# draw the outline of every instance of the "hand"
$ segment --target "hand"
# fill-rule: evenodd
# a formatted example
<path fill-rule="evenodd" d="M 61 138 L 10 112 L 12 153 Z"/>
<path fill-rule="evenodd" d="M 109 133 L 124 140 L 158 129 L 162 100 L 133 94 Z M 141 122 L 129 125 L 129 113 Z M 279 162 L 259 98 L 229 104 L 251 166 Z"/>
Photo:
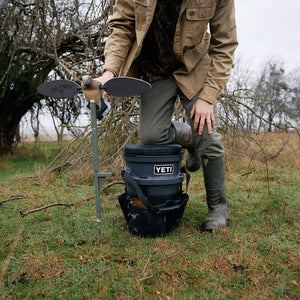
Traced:
<path fill-rule="evenodd" d="M 213 104 L 210 103 L 200 98 L 194 103 L 193 108 L 192 107 L 190 118 L 194 118 L 194 130 L 196 131 L 198 130 L 199 135 L 202 135 L 204 126 L 206 121 L 208 131 L 208 135 L 212 133 L 212 128 L 215 128 L 215 121 L 213 109 Z"/>
<path fill-rule="evenodd" d="M 114 74 L 110 71 L 105 71 L 101 77 L 93 78 L 89 76 L 83 76 L 81 85 L 82 91 L 87 101 L 89 101 L 94 100 L 99 106 L 100 100 L 100 92 L 99 87 L 100 85 L 104 85 L 107 81 L 113 78 L 114 78 Z M 106 91 L 102 91 L 102 99 L 104 99 L 107 95 Z"/>

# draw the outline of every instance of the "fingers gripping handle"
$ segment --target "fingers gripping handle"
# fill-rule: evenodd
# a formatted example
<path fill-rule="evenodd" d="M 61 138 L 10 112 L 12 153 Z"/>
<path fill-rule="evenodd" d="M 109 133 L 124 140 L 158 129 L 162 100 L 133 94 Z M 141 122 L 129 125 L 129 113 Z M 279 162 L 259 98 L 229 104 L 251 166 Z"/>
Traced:
<path fill-rule="evenodd" d="M 94 80 L 93 79 L 90 75 L 84 75 L 82 78 L 82 80 L 81 87 L 87 101 L 89 101 L 94 100 L 98 106 L 99 107 L 101 107 L 101 102 L 100 100 L 102 96 L 102 86 L 98 81 Z"/>
<path fill-rule="evenodd" d="M 109 102 L 105 101 L 103 98 L 103 93 L 105 86 L 100 84 L 100 85 L 94 82 L 93 83 L 92 77 L 88 76 L 83 76 L 82 87 L 83 92 L 88 90 L 93 91 L 93 98 L 88 99 L 88 96 L 87 99 L 89 101 L 95 101 L 96 105 L 96 118 L 99 120 L 103 119 L 106 116 L 110 109 L 110 105 Z M 88 103 L 86 108 L 90 109 L 90 103 Z"/>

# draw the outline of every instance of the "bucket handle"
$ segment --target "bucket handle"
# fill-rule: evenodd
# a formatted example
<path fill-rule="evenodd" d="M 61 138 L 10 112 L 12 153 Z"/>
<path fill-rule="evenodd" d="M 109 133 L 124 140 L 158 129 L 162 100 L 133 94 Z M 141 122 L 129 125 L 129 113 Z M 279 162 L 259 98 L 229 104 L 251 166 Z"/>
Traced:
<path fill-rule="evenodd" d="M 132 186 L 136 192 L 138 197 L 147 208 L 155 211 L 156 212 L 161 212 L 161 213 L 175 210 L 181 207 L 181 205 L 177 205 L 165 207 L 156 207 L 150 204 L 148 200 L 146 198 L 140 187 L 131 175 L 130 171 L 127 167 L 125 170 L 122 170 L 122 176 L 124 181 Z M 181 172 L 186 174 L 186 191 L 187 191 L 190 178 L 190 174 L 184 169 L 186 168 L 181 168 Z"/>
<path fill-rule="evenodd" d="M 157 211 L 157 209 L 150 204 L 146 198 L 140 187 L 131 175 L 130 172 L 131 171 L 127 168 L 124 170 L 122 170 L 122 174 L 121 172 L 124 181 L 132 186 L 136 192 L 138 197 L 147 208 Z"/>
<path fill-rule="evenodd" d="M 186 193 L 188 192 L 188 188 L 190 180 L 190 174 L 185 167 L 181 167 L 180 170 L 180 172 L 186 174 Z"/>

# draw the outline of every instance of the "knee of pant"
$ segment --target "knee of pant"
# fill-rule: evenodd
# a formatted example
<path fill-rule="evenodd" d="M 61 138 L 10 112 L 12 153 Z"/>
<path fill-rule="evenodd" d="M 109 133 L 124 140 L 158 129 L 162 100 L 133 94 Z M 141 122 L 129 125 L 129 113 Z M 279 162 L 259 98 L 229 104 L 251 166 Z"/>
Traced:
<path fill-rule="evenodd" d="M 148 130 L 139 130 L 139 135 L 141 140 L 143 144 L 147 145 L 156 144 L 162 144 L 168 140 L 168 135 L 165 133 L 161 131 L 152 131 L 151 128 L 148 128 Z"/>
<path fill-rule="evenodd" d="M 203 136 L 203 140 L 200 139 L 196 140 L 196 146 L 198 150 L 201 154 L 204 157 L 213 159 L 224 156 L 225 150 L 225 149 L 222 144 L 222 136 L 215 130 L 214 129 L 212 135 L 207 135 Z"/>

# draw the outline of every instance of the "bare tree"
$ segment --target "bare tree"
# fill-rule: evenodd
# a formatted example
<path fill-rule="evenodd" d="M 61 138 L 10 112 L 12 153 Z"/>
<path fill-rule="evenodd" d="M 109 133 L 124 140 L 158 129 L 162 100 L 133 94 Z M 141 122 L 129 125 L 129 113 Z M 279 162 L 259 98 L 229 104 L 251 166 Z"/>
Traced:
<path fill-rule="evenodd" d="M 286 113 L 290 119 L 291 118 L 297 125 L 297 122 L 299 126 L 300 114 L 300 68 L 298 68 L 291 71 L 288 77 L 289 85 L 290 89 L 289 91 L 289 95 L 290 95 L 286 102 Z"/>
<path fill-rule="evenodd" d="M 18 125 L 21 119 L 35 104 L 41 100 L 41 96 L 37 94 L 36 87 L 49 78 L 57 77 L 78 80 L 81 73 L 97 73 L 101 72 L 103 57 L 103 49 L 104 37 L 108 34 L 106 21 L 111 11 L 112 0 L 94 0 L 87 2 L 75 0 L 70 1 L 52 0 L 20 0 L 18 1 L 2 1 L 0 13 L 0 137 L 0 153 L 12 151 L 16 136 Z M 69 101 L 75 108 L 79 105 L 78 101 Z"/>
<path fill-rule="evenodd" d="M 30 124 L 34 134 L 34 138 L 35 142 L 38 142 L 39 140 L 40 127 L 40 123 L 39 116 L 42 110 L 42 106 L 40 102 L 36 102 L 32 107 L 30 110 Z"/>
<path fill-rule="evenodd" d="M 258 83 L 255 89 L 256 98 L 259 99 L 258 105 L 258 109 L 262 117 L 266 116 L 268 123 L 268 131 L 271 133 L 274 121 L 277 122 L 280 127 L 282 127 L 282 119 L 286 109 L 286 99 L 289 95 L 287 93 L 289 89 L 284 75 L 285 71 L 283 67 L 271 61 L 266 64 L 266 66 L 261 75 L 258 79 Z"/>
<path fill-rule="evenodd" d="M 271 59 L 263 66 L 261 73 L 257 72 L 249 71 L 247 65 L 243 68 L 238 65 L 238 70 L 234 70 L 232 79 L 224 90 L 219 98 L 220 106 L 220 126 L 224 132 L 229 132 L 234 134 L 236 132 L 251 132 L 281 130 L 296 127 L 291 123 L 297 121 L 297 112 L 299 112 L 299 98 L 300 82 L 296 72 L 294 72 L 287 78 L 282 62 L 278 62 Z"/>

